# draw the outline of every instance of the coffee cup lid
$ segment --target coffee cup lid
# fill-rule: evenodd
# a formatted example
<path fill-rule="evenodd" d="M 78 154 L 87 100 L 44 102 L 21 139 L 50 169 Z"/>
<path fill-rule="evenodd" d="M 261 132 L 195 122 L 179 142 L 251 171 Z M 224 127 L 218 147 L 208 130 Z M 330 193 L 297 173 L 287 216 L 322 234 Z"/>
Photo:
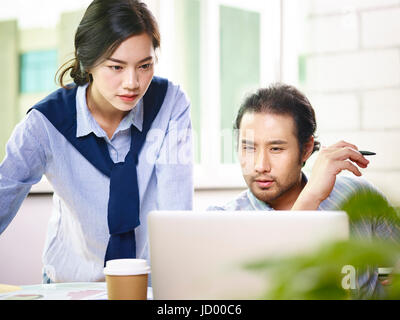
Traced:
<path fill-rule="evenodd" d="M 122 276 L 129 275 L 135 275 L 146 274 L 150 273 L 150 268 L 148 265 L 146 260 L 142 259 L 116 259 L 107 261 L 104 270 L 104 275 L 118 275 Z"/>

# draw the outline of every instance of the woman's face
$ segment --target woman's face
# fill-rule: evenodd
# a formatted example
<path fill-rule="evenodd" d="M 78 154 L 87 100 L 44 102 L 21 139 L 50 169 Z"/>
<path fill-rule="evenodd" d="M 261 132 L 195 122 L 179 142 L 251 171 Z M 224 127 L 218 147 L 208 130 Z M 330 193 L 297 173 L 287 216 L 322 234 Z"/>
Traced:
<path fill-rule="evenodd" d="M 121 43 L 111 56 L 89 71 L 92 76 L 93 80 L 91 84 L 91 93 L 94 103 L 102 108 L 114 108 L 124 112 L 128 112 L 133 109 L 146 92 L 150 84 L 154 74 L 154 70 L 155 54 L 152 41 L 148 34 L 144 33 L 143 34 L 130 37 Z"/>

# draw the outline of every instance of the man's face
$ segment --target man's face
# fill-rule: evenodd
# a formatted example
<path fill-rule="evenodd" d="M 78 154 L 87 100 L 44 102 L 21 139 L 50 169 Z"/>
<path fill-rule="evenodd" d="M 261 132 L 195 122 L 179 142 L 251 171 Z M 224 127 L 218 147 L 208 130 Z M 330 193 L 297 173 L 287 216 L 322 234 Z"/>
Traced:
<path fill-rule="evenodd" d="M 241 121 L 239 136 L 239 158 L 244 178 L 248 186 L 252 192 L 258 199 L 267 203 L 273 206 L 277 204 L 281 205 L 285 201 L 289 201 L 290 198 L 297 197 L 296 190 L 301 182 L 301 177 L 302 159 L 297 138 L 295 134 L 295 125 L 292 117 L 288 115 L 279 115 L 268 113 L 245 113 Z"/>

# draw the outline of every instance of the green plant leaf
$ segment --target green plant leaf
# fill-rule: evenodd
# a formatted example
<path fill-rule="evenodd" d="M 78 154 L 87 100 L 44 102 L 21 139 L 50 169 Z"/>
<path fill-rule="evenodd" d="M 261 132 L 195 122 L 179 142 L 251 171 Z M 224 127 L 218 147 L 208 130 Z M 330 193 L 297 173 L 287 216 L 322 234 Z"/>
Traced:
<path fill-rule="evenodd" d="M 384 238 L 373 235 L 372 237 L 359 238 L 353 237 L 349 240 L 330 243 L 323 245 L 313 252 L 308 254 L 277 258 L 262 258 L 256 261 L 251 261 L 244 266 L 246 269 L 265 274 L 266 288 L 269 288 L 261 298 L 268 299 L 349 299 L 362 297 L 363 288 L 359 288 L 361 276 L 371 273 L 379 267 L 394 267 L 400 260 L 400 245 L 397 236 Z M 377 192 L 364 191 L 355 194 L 343 204 L 343 209 L 348 213 L 350 224 L 368 221 L 375 224 L 383 222 L 397 230 L 400 225 L 398 211 L 391 207 L 385 198 Z M 391 277 L 391 285 L 387 287 L 385 299 L 400 299 L 400 274 Z M 350 289 L 344 288 L 343 284 L 346 274 L 344 267 L 350 267 L 355 269 L 356 289 Z"/>

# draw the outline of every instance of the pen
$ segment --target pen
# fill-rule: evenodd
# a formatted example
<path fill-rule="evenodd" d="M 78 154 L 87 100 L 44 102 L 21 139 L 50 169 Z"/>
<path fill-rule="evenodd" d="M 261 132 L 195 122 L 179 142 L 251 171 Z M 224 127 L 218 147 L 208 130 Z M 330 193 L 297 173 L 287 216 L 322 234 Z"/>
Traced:
<path fill-rule="evenodd" d="M 376 153 L 368 151 L 359 151 L 362 155 L 367 156 L 377 155 L 376 154 Z"/>

